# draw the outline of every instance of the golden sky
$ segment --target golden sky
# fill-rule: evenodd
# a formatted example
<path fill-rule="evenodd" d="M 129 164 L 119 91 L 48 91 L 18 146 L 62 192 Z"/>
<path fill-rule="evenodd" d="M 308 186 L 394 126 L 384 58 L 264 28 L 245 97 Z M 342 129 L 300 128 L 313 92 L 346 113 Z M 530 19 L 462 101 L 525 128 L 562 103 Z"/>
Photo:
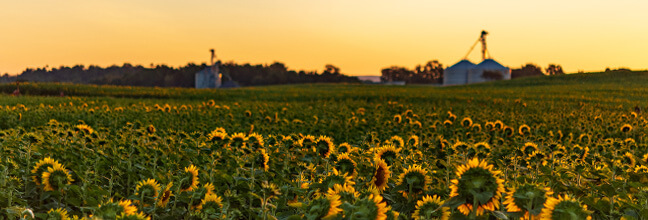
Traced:
<path fill-rule="evenodd" d="M 344 73 L 352 75 L 379 75 L 382 68 L 396 65 L 411 68 L 435 59 L 448 66 L 462 59 L 483 28 L 490 33 L 487 38 L 489 51 L 494 59 L 507 66 L 515 68 L 529 62 L 545 67 L 550 63 L 561 64 L 567 72 L 603 70 L 607 67 L 614 68 L 648 69 L 648 1 L 642 0 L 603 1 L 599 0 L 545 0 L 541 1 L 521 0 L 468 0 L 446 1 L 414 0 L 233 0 L 229 1 L 211 0 L 29 0 L 2 2 L 0 9 L 0 73 L 16 74 L 28 67 L 88 65 L 93 64 L 103 66 L 127 63 L 148 66 L 152 63 L 180 66 L 189 62 L 200 63 L 209 61 L 209 48 L 215 48 L 220 60 L 240 63 L 269 64 L 275 61 L 283 62 L 291 69 L 322 70 L 325 64 L 335 64 Z M 469 58 L 474 62 L 480 62 L 479 45 Z"/>

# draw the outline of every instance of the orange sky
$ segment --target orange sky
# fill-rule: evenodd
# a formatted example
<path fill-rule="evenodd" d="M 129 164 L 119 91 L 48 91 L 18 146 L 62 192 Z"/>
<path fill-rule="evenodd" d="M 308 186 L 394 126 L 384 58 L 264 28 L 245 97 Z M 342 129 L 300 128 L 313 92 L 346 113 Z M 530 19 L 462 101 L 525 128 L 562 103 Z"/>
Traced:
<path fill-rule="evenodd" d="M 567 72 L 603 70 L 607 67 L 615 68 L 648 69 L 648 1 L 637 0 L 603 1 L 599 0 L 541 1 L 500 0 L 416 1 L 370 0 L 272 0 L 203 1 L 139 0 L 31 0 L 3 2 L 0 8 L 0 62 L 0 73 L 16 74 L 28 67 L 87 65 L 93 64 L 105 66 L 127 62 L 147 66 L 152 63 L 179 66 L 189 62 L 200 63 L 209 61 L 209 48 L 215 48 L 219 59 L 239 63 L 268 64 L 279 60 L 292 69 L 322 70 L 325 64 L 335 64 L 344 73 L 354 75 L 379 75 L 382 68 L 394 65 L 410 67 L 435 59 L 447 66 L 459 61 L 478 37 L 482 29 L 489 31 L 488 47 L 492 56 L 502 64 L 515 68 L 529 62 L 545 67 L 550 63 L 561 64 Z M 479 62 L 478 46 L 470 58 L 474 62 Z"/>

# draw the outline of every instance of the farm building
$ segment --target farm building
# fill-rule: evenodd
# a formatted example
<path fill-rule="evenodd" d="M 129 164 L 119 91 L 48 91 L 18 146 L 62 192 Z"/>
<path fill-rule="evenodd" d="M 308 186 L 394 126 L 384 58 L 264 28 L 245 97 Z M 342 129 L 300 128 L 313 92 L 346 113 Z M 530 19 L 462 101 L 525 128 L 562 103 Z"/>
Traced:
<path fill-rule="evenodd" d="M 195 88 L 217 88 L 221 87 L 221 77 L 219 69 L 220 61 L 214 62 L 215 58 L 215 51 L 211 48 L 211 65 L 208 67 L 200 71 L 195 74 Z"/>
<path fill-rule="evenodd" d="M 485 36 L 489 33 L 483 30 L 480 37 L 470 50 L 464 59 L 453 65 L 445 69 L 443 83 L 443 85 L 458 85 L 484 82 L 496 80 L 507 80 L 511 78 L 511 70 L 492 59 L 487 57 L 488 52 L 486 48 Z M 476 65 L 466 59 L 474 47 L 478 42 L 482 42 L 482 62 Z"/>
<path fill-rule="evenodd" d="M 443 81 L 443 85 L 458 85 L 467 84 L 468 80 L 469 72 L 474 69 L 476 65 L 469 61 L 464 59 L 457 63 L 445 69 Z"/>

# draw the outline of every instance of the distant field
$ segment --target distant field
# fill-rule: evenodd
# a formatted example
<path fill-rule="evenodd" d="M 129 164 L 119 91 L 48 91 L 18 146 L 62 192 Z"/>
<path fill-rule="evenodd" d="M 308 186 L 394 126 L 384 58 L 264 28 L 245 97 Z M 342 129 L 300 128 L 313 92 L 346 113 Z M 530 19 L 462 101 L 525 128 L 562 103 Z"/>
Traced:
<path fill-rule="evenodd" d="M 45 83 L 19 85 L 23 96 L 9 96 L 16 84 L 0 84 L 0 133 L 2 155 L 0 187 L 0 216 L 15 217 L 28 208 L 41 218 L 61 214 L 107 218 L 135 216 L 163 219 L 193 218 L 222 219 L 312 219 L 393 218 L 397 212 L 401 219 L 430 219 L 447 215 L 455 219 L 520 218 L 527 212 L 534 216 L 565 220 L 565 215 L 598 219 L 644 219 L 648 214 L 648 138 L 646 134 L 648 103 L 648 72 L 612 72 L 526 78 L 465 86 L 433 87 L 424 85 L 392 86 L 344 84 L 315 84 L 257 87 L 217 90 L 100 86 Z"/>

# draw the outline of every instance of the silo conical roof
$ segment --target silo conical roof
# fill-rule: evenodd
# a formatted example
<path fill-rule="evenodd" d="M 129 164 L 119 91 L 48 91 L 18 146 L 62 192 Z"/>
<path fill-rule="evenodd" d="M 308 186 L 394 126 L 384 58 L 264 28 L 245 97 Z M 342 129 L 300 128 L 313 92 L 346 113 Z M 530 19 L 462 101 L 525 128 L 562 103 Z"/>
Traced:
<path fill-rule="evenodd" d="M 486 59 L 481 62 L 482 63 L 477 64 L 476 68 L 489 69 L 503 69 L 508 68 L 504 66 L 492 59 Z"/>
<path fill-rule="evenodd" d="M 464 59 L 453 65 L 445 69 L 447 70 L 458 69 L 462 69 L 471 68 L 475 66 L 475 64 L 469 61 Z"/>

